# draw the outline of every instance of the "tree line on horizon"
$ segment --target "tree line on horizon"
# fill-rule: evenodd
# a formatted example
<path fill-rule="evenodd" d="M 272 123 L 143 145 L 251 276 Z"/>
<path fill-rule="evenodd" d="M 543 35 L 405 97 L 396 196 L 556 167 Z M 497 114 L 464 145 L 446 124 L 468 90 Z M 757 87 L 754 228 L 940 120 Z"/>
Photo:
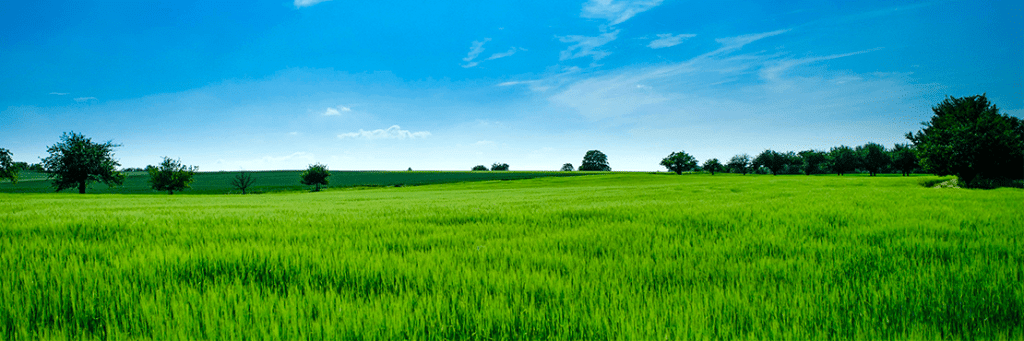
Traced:
<path fill-rule="evenodd" d="M 768 174 L 817 174 L 834 173 L 841 176 L 848 173 L 862 171 L 874 176 L 880 173 L 900 173 L 905 176 L 922 171 L 942 176 L 955 175 L 962 187 L 990 188 L 1009 185 L 1019 186 L 1024 176 L 1024 122 L 1020 119 L 999 113 L 998 108 L 983 95 L 955 98 L 951 96 L 932 108 L 934 114 L 930 121 L 921 123 L 925 129 L 904 135 L 911 144 L 895 144 L 891 150 L 872 142 L 856 147 L 841 145 L 830 149 L 780 152 L 768 149 L 753 157 L 747 154 L 735 155 L 724 164 L 715 157 L 702 163 L 684 151 L 673 152 L 660 161 L 660 165 L 677 174 L 692 171 L 722 172 Z M 113 157 L 113 148 L 121 146 L 110 141 L 96 144 L 83 135 L 73 132 L 62 134 L 61 142 L 47 148 L 49 155 L 36 164 L 14 162 L 10 151 L 0 147 L 0 179 L 8 179 L 17 184 L 20 169 L 46 173 L 56 191 L 75 188 L 83 195 L 89 183 L 101 182 L 111 186 L 122 185 L 125 178 L 123 171 L 147 171 L 152 189 L 171 193 L 191 187 L 197 167 L 183 165 L 181 161 L 165 157 L 160 165 L 138 169 L 128 168 L 118 171 L 119 163 Z M 327 185 L 330 173 L 326 165 L 318 163 L 309 166 L 300 176 L 300 183 L 311 186 L 315 192 Z M 612 171 L 606 154 L 598 150 L 589 150 L 577 170 L 582 171 Z M 254 181 L 251 174 L 241 172 L 231 183 L 245 194 Z M 490 171 L 508 171 L 509 164 L 497 162 L 491 165 Z M 575 171 L 571 162 L 562 166 L 561 171 Z M 478 164 L 471 171 L 487 171 L 487 167 Z"/>

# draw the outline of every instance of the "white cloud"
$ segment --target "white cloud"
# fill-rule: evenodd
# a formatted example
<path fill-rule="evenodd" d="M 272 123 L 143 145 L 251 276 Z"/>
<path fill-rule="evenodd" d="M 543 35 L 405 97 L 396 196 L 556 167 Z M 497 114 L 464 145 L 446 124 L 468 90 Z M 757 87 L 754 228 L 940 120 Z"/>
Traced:
<path fill-rule="evenodd" d="M 408 130 L 402 130 L 398 125 L 394 125 L 386 129 L 378 129 L 370 131 L 366 131 L 361 129 L 357 132 L 346 133 L 338 135 L 339 139 L 351 138 L 372 140 L 383 139 L 408 139 L 425 138 L 431 135 L 429 131 L 411 132 Z"/>
<path fill-rule="evenodd" d="M 336 116 L 341 115 L 342 112 L 349 112 L 353 111 L 349 108 L 345 106 L 339 106 L 335 108 L 328 107 L 323 114 L 325 116 Z"/>
<path fill-rule="evenodd" d="M 48 94 L 53 95 L 63 96 L 67 95 L 70 93 L 53 92 L 52 92 Z"/>
<path fill-rule="evenodd" d="M 487 60 L 492 60 L 507 57 L 512 55 L 516 53 L 519 49 L 515 47 L 511 47 L 507 52 L 501 53 L 496 53 L 491 55 Z"/>
<path fill-rule="evenodd" d="M 649 44 L 647 46 L 654 49 L 664 48 L 674 46 L 680 44 L 683 40 L 697 36 L 694 34 L 680 34 L 676 35 L 670 34 L 657 34 L 658 39 L 654 40 Z"/>
<path fill-rule="evenodd" d="M 475 66 L 479 64 L 479 62 L 473 62 L 484 50 L 483 45 L 491 40 L 491 38 L 486 38 L 481 41 L 473 41 L 471 45 L 470 50 L 465 58 L 461 59 L 468 64 L 461 65 L 465 68 L 470 68 Z"/>
<path fill-rule="evenodd" d="M 604 19 L 609 21 L 611 25 L 616 25 L 625 21 L 640 13 L 655 7 L 661 4 L 662 0 L 591 0 L 583 5 L 581 16 L 585 18 Z"/>
<path fill-rule="evenodd" d="M 297 8 L 307 7 L 315 5 L 319 3 L 325 2 L 331 0 L 295 0 L 293 5 Z"/>
<path fill-rule="evenodd" d="M 79 98 L 74 98 L 75 101 L 79 103 L 81 103 L 98 100 L 96 97 L 77 97 Z"/>
<path fill-rule="evenodd" d="M 746 45 L 762 39 L 778 35 L 789 31 L 789 29 L 784 29 L 775 31 L 753 34 L 744 35 L 733 37 L 719 38 L 715 41 L 722 45 L 722 47 L 708 54 L 718 54 L 738 50 Z"/>
<path fill-rule="evenodd" d="M 595 37 L 582 36 L 576 35 L 557 37 L 561 42 L 568 43 L 575 43 L 568 48 L 560 53 L 560 60 L 566 60 L 589 56 L 592 56 L 595 61 L 603 58 L 611 53 L 596 49 L 616 39 L 619 32 L 617 29 L 616 31 L 605 33 Z"/>
<path fill-rule="evenodd" d="M 851 56 L 862 54 L 879 50 L 881 48 L 874 48 L 876 49 L 865 50 L 848 53 L 818 57 L 814 57 L 787 59 L 769 62 L 759 72 L 759 76 L 763 79 L 769 81 L 774 81 L 779 79 L 780 75 L 792 68 L 798 66 L 823 61 L 831 60 Z"/>

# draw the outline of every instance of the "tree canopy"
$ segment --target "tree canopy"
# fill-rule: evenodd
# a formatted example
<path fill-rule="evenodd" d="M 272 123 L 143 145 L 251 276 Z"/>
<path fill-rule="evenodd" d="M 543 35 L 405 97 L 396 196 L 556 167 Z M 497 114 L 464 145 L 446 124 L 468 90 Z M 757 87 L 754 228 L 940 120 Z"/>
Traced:
<path fill-rule="evenodd" d="M 697 162 L 695 158 L 684 151 L 677 152 L 673 152 L 662 160 L 659 164 L 674 172 L 677 174 L 681 174 L 682 172 L 690 170 L 697 166 Z"/>
<path fill-rule="evenodd" d="M 493 163 L 490 169 L 492 171 L 508 171 L 510 166 L 506 163 L 502 163 L 496 162 L 494 163 Z"/>
<path fill-rule="evenodd" d="M 739 154 L 732 157 L 726 166 L 734 172 L 739 172 L 745 175 L 748 173 L 750 165 L 751 160 L 749 155 L 745 154 Z"/>
<path fill-rule="evenodd" d="M 820 172 L 820 165 L 826 161 L 826 153 L 821 151 L 813 150 L 805 150 L 798 153 L 801 158 L 801 168 L 805 175 L 815 174 Z"/>
<path fill-rule="evenodd" d="M 708 171 L 713 175 L 719 169 L 723 167 L 717 158 L 711 158 L 713 159 L 706 160 L 704 164 L 703 163 L 703 168 Z"/>
<path fill-rule="evenodd" d="M 121 185 L 125 178 L 124 174 L 116 170 L 120 165 L 113 157 L 113 148 L 121 146 L 109 141 L 101 144 L 95 143 L 81 134 L 73 132 L 62 134 L 61 142 L 47 148 L 49 156 L 43 159 L 44 168 L 57 192 L 70 188 L 77 187 L 80 193 L 85 194 L 88 183 L 100 181 L 110 186 Z"/>
<path fill-rule="evenodd" d="M 862 166 L 869 172 L 869 176 L 875 176 L 882 169 L 889 166 L 891 159 L 885 148 L 885 147 L 876 143 L 870 142 L 857 148 L 856 150 L 862 162 Z"/>
<path fill-rule="evenodd" d="M 860 158 L 853 148 L 843 145 L 837 147 L 833 147 L 828 154 L 828 160 L 830 168 L 840 176 L 848 172 L 854 171 L 860 164 Z"/>
<path fill-rule="evenodd" d="M 611 168 L 608 162 L 606 155 L 598 150 L 589 150 L 585 155 L 581 164 L 578 169 L 581 171 L 611 171 Z"/>
<path fill-rule="evenodd" d="M 153 189 L 159 191 L 167 191 L 171 195 L 176 191 L 181 191 L 190 187 L 191 183 L 194 182 L 194 176 L 199 167 L 182 165 L 180 160 L 171 159 L 168 157 L 164 157 L 162 163 L 156 167 L 146 167 L 150 177 L 149 181 Z"/>
<path fill-rule="evenodd" d="M 574 168 L 572 164 L 570 163 L 566 163 L 561 167 L 561 171 L 567 171 L 569 172 L 574 171 Z"/>
<path fill-rule="evenodd" d="M 900 170 L 903 176 L 909 176 L 918 166 L 918 160 L 913 147 L 905 144 L 895 144 L 893 149 L 890 154 L 892 158 L 893 164 L 896 169 Z"/>
<path fill-rule="evenodd" d="M 790 163 L 790 158 L 785 154 L 774 151 L 769 149 L 764 151 L 755 158 L 752 164 L 755 168 L 762 166 L 766 167 L 773 175 L 775 175 Z"/>
<path fill-rule="evenodd" d="M 1024 123 L 1018 118 L 999 114 L 998 108 L 983 95 L 955 98 L 951 96 L 932 108 L 934 114 L 930 121 L 921 123 L 925 127 L 915 134 L 907 132 L 906 137 L 914 144 L 921 165 L 925 171 L 939 175 L 956 175 L 964 184 L 971 186 L 976 177 L 991 179 L 1024 179 Z"/>
<path fill-rule="evenodd" d="M 475 166 L 470 170 L 475 171 L 487 171 L 488 169 L 486 166 L 482 165 L 479 165 Z"/>
<path fill-rule="evenodd" d="M 13 163 L 12 154 L 9 150 L 0 147 L 0 180 L 5 179 L 10 179 L 15 185 L 18 181 L 18 174 L 21 167 L 14 162 Z"/>
<path fill-rule="evenodd" d="M 331 175 L 327 167 L 329 166 L 318 163 L 310 166 L 301 174 L 301 183 L 305 185 L 315 186 L 313 192 L 319 192 L 322 186 L 328 185 L 328 177 Z"/>

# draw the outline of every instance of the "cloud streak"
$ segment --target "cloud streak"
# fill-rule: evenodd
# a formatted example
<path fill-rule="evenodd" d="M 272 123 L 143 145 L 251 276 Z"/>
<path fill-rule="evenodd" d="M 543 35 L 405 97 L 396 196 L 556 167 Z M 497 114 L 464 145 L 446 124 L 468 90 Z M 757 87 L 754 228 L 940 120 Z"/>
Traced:
<path fill-rule="evenodd" d="M 626 21 L 638 14 L 651 9 L 661 4 L 662 0 L 591 0 L 583 5 L 581 17 L 595 19 L 603 19 L 608 20 L 610 25 L 616 25 Z"/>
<path fill-rule="evenodd" d="M 609 52 L 597 49 L 615 40 L 620 30 L 606 33 L 594 37 L 575 35 L 557 37 L 562 43 L 574 43 L 565 50 L 561 51 L 560 56 L 560 61 L 590 56 L 595 62 L 611 54 Z"/>
<path fill-rule="evenodd" d="M 75 101 L 79 103 L 84 103 L 86 102 L 98 100 L 96 97 L 77 97 L 79 98 L 74 98 Z"/>
<path fill-rule="evenodd" d="M 392 139 L 412 139 L 425 138 L 431 136 L 431 133 L 427 131 L 413 132 L 406 130 L 402 130 L 398 125 L 394 125 L 386 129 L 379 129 L 368 131 L 360 129 L 358 132 L 352 132 L 337 135 L 339 139 L 364 139 L 369 140 Z"/>
<path fill-rule="evenodd" d="M 339 106 L 335 108 L 331 107 L 330 107 L 325 110 L 322 115 L 325 116 L 339 116 L 344 112 L 349 112 L 353 111 L 348 107 L 344 106 Z"/>
<path fill-rule="evenodd" d="M 653 49 L 658 49 L 662 48 L 671 47 L 680 44 L 683 40 L 691 38 L 697 36 L 694 34 L 680 34 L 676 35 L 670 34 L 658 34 L 656 39 L 651 42 L 647 46 Z"/>
<path fill-rule="evenodd" d="M 329 1 L 331 0 L 295 0 L 293 5 L 297 8 L 300 8 L 312 6 L 320 3 Z"/>
<path fill-rule="evenodd" d="M 484 50 L 483 45 L 490 41 L 492 38 L 486 38 L 481 41 L 473 41 L 469 51 L 466 57 L 462 59 L 464 61 L 468 63 L 461 65 L 465 68 L 470 68 L 475 66 L 480 63 L 472 61 L 477 58 Z"/>

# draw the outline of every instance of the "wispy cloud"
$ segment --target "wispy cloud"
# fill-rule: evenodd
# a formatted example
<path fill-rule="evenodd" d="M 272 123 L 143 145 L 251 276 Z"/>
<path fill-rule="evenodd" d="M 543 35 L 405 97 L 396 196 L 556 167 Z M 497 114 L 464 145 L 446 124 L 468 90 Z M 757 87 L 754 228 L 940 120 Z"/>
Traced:
<path fill-rule="evenodd" d="M 492 60 L 506 57 L 510 56 L 514 54 L 518 51 L 520 50 L 524 50 L 525 52 L 525 49 L 520 49 L 515 47 L 511 47 L 507 52 L 501 53 L 496 53 L 487 58 L 487 60 Z"/>
<path fill-rule="evenodd" d="M 349 139 L 347 138 L 372 140 L 385 139 L 408 139 L 425 138 L 431 135 L 429 131 L 412 132 L 408 130 L 402 130 L 398 125 L 394 125 L 386 129 L 379 129 L 368 131 L 360 129 L 358 132 L 351 132 L 338 135 L 338 139 Z"/>
<path fill-rule="evenodd" d="M 773 81 L 778 80 L 783 73 L 797 66 L 852 56 L 880 50 L 882 48 L 876 48 L 872 49 L 847 53 L 816 57 L 796 58 L 788 58 L 769 62 L 759 71 L 758 75 L 763 79 L 769 81 Z"/>
<path fill-rule="evenodd" d="M 52 95 L 63 96 L 70 94 L 69 93 L 53 92 L 52 92 L 48 94 Z"/>
<path fill-rule="evenodd" d="M 342 114 L 344 112 L 349 112 L 353 111 L 348 107 L 344 106 L 339 106 L 335 108 L 334 107 L 330 107 L 325 110 L 322 115 L 325 116 L 338 116 Z"/>
<path fill-rule="evenodd" d="M 77 97 L 79 98 L 74 98 L 75 101 L 79 103 L 84 103 L 86 102 L 98 100 L 96 97 Z"/>
<path fill-rule="evenodd" d="M 473 41 L 469 51 L 466 57 L 462 59 L 464 61 L 468 63 L 461 65 L 465 68 L 470 68 L 475 66 L 480 63 L 472 61 L 477 58 L 484 50 L 483 45 L 491 40 L 491 38 L 486 38 L 481 41 Z"/>
<path fill-rule="evenodd" d="M 680 44 L 683 40 L 697 36 L 694 34 L 680 34 L 676 35 L 670 34 L 657 34 L 658 39 L 653 40 L 652 42 L 648 44 L 648 47 L 655 49 L 664 48 L 674 46 Z"/>
<path fill-rule="evenodd" d="M 662 0 L 591 0 L 583 5 L 581 16 L 585 18 L 602 19 L 608 20 L 610 25 L 617 25 L 627 20 L 640 13 L 651 9 L 661 4 Z"/>
<path fill-rule="evenodd" d="M 590 56 L 596 61 L 608 56 L 610 52 L 598 50 L 598 48 L 615 40 L 620 30 L 606 33 L 594 37 L 575 35 L 557 37 L 562 43 L 574 43 L 565 50 L 561 51 L 560 56 L 561 61 Z"/>
<path fill-rule="evenodd" d="M 754 34 L 750 34 L 733 37 L 721 38 L 716 39 L 716 42 L 722 45 L 720 48 L 709 53 L 709 55 L 714 54 L 719 54 L 738 50 L 747 45 L 756 41 L 788 32 L 790 29 L 783 29 L 774 31 Z"/>
<path fill-rule="evenodd" d="M 319 3 L 325 2 L 331 0 L 295 0 L 293 5 L 297 8 L 307 7 L 315 5 Z"/>

